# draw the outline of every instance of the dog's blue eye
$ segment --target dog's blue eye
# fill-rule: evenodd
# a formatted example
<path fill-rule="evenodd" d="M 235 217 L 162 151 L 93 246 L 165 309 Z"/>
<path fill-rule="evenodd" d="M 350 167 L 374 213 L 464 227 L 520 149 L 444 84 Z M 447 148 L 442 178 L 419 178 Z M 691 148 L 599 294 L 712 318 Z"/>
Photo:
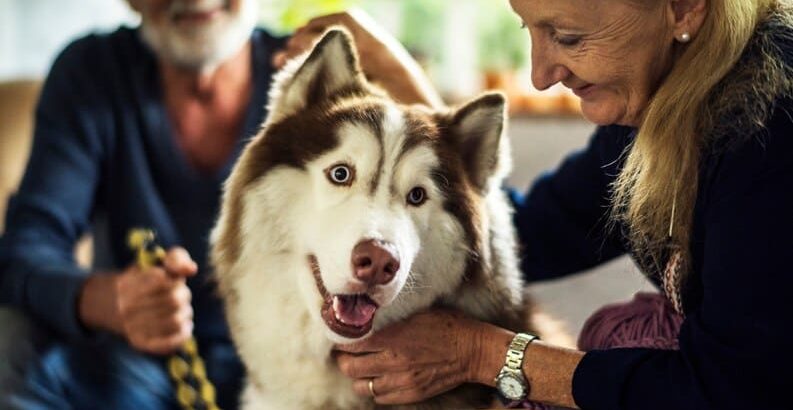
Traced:
<path fill-rule="evenodd" d="M 425 202 L 427 198 L 425 189 L 421 187 L 414 187 L 408 194 L 407 198 L 407 202 L 411 205 L 416 206 L 420 206 Z"/>
<path fill-rule="evenodd" d="M 348 166 L 344 165 L 338 165 L 329 169 L 327 172 L 328 177 L 331 182 L 338 185 L 351 185 L 352 182 L 353 172 Z"/>

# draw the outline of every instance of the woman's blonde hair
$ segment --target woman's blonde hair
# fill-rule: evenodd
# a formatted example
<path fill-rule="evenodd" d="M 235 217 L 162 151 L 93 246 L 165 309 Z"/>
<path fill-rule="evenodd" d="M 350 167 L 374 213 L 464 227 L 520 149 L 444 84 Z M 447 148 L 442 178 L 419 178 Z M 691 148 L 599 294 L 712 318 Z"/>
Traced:
<path fill-rule="evenodd" d="M 693 210 L 697 194 L 700 154 L 706 142 L 705 130 L 711 129 L 713 119 L 707 110 L 711 92 L 736 64 L 753 34 L 757 25 L 776 0 L 708 0 L 706 17 L 700 30 L 689 44 L 684 45 L 672 69 L 652 98 L 628 155 L 622 171 L 613 185 L 612 221 L 620 222 L 626 227 L 631 247 L 641 264 L 653 273 L 660 273 L 670 249 L 682 252 L 685 273 L 689 270 L 689 244 L 693 220 Z"/>

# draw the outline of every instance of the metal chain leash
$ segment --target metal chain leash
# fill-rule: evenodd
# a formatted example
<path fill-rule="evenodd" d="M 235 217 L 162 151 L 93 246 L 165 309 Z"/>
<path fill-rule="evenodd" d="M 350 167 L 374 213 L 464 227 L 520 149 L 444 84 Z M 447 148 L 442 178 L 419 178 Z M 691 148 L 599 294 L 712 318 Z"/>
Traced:
<path fill-rule="evenodd" d="M 206 372 L 206 368 L 203 360 L 200 356 L 195 338 L 193 336 L 175 353 L 168 358 L 167 363 L 168 372 L 174 384 L 177 400 L 181 408 L 185 410 L 220 410 L 216 403 L 216 393 L 215 388 L 208 378 Z M 135 254 L 136 263 L 140 269 L 146 269 L 161 264 L 165 256 L 165 250 L 157 244 L 154 230 L 137 228 L 130 230 L 128 237 L 128 245 Z"/>

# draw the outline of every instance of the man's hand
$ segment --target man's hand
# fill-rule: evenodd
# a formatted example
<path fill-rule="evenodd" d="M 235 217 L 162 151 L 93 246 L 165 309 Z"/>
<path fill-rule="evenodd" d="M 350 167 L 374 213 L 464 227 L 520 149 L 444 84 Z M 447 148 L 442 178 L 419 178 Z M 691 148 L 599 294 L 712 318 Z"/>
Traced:
<path fill-rule="evenodd" d="M 419 314 L 383 329 L 360 343 L 336 346 L 336 359 L 341 371 L 346 375 L 354 379 L 353 386 L 355 393 L 370 398 L 369 380 L 372 380 L 377 404 L 403 404 L 421 401 L 452 389 L 463 383 L 478 381 L 482 328 L 492 326 L 468 318 L 458 312 L 447 310 L 435 310 Z"/>
<path fill-rule="evenodd" d="M 88 279 L 82 291 L 79 303 L 79 311 L 82 322 L 89 327 L 109 330 L 125 337 L 134 348 L 144 352 L 156 354 L 169 354 L 189 339 L 193 329 L 193 312 L 191 304 L 191 293 L 185 282 L 186 278 L 194 275 L 197 271 L 197 266 L 185 249 L 176 247 L 168 251 L 162 267 L 154 267 L 143 271 L 134 265 L 129 267 L 120 274 L 116 275 L 97 274 Z"/>
<path fill-rule="evenodd" d="M 272 62 L 276 68 L 280 68 L 290 59 L 309 50 L 326 30 L 333 26 L 343 26 L 352 34 L 359 56 L 361 68 L 368 79 L 385 89 L 396 100 L 405 104 L 422 104 L 438 108 L 442 107 L 443 103 L 419 65 L 408 53 L 398 40 L 384 30 L 366 14 L 358 9 L 354 11 L 334 14 L 318 17 L 311 20 L 304 26 L 295 31 L 287 43 L 286 48 L 274 54 Z"/>

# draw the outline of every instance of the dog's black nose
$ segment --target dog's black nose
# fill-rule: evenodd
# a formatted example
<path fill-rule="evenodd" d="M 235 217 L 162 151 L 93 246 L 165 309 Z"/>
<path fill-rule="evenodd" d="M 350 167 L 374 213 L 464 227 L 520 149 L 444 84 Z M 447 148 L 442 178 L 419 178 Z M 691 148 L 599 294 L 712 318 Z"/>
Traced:
<path fill-rule="evenodd" d="M 399 256 L 395 246 L 388 242 L 370 239 L 359 242 L 353 249 L 351 258 L 354 277 L 369 285 L 383 285 L 389 283 L 394 277 L 400 266 Z"/>

